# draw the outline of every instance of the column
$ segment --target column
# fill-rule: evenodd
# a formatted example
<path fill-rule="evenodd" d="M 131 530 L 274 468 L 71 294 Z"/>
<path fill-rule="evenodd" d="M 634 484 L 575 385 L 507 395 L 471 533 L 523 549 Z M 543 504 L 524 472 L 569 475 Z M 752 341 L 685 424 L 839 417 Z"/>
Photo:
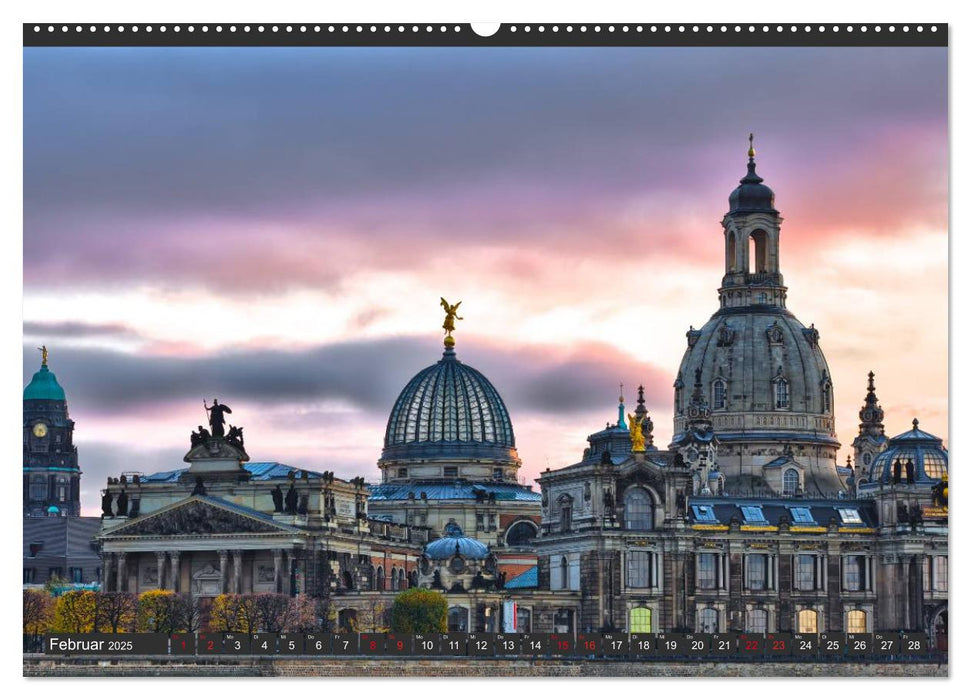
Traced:
<path fill-rule="evenodd" d="M 239 594 L 243 591 L 241 590 L 242 564 L 242 552 L 239 550 L 233 550 L 233 560 L 234 564 L 233 571 L 233 592 Z"/>
<path fill-rule="evenodd" d="M 282 562 L 283 552 L 279 549 L 273 550 L 274 572 L 274 593 L 282 593 Z"/>
<path fill-rule="evenodd" d="M 176 551 L 170 551 L 168 554 L 171 564 L 170 563 L 172 583 L 172 590 L 176 593 L 180 593 L 181 583 L 180 552 Z"/>
<path fill-rule="evenodd" d="M 166 588 L 165 583 L 165 567 L 166 555 L 164 551 L 160 552 L 156 552 L 157 564 L 157 584 L 158 588 L 163 590 Z"/>
<path fill-rule="evenodd" d="M 117 576 L 116 591 L 119 592 L 123 592 L 127 590 L 127 578 L 126 553 L 122 552 L 117 554 L 117 568 L 116 572 Z"/>
<path fill-rule="evenodd" d="M 101 583 L 104 591 L 109 592 L 112 590 L 111 583 L 112 565 L 115 557 L 114 553 L 109 553 L 103 553 L 102 562 L 102 568 Z"/>
<path fill-rule="evenodd" d="M 228 557 L 228 552 L 225 550 L 219 550 L 217 553 L 219 558 L 220 580 L 220 593 L 226 593 Z"/>

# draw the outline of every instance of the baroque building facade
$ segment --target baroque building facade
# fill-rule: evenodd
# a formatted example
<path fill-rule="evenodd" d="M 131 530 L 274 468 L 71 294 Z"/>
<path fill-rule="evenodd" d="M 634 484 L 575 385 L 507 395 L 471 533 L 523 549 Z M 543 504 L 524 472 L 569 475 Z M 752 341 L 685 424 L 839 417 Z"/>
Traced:
<path fill-rule="evenodd" d="M 540 474 L 538 493 L 518 483 L 520 466 L 510 414 L 497 388 L 480 372 L 458 361 L 453 335 L 457 306 L 441 300 L 446 313 L 444 354 L 407 383 L 390 410 L 376 485 L 272 462 L 249 462 L 240 428 L 223 426 L 230 409 L 214 402 L 208 428 L 192 434 L 184 468 L 153 474 L 129 473 L 110 479 L 102 493 L 102 526 L 99 536 L 104 588 L 136 592 L 161 587 L 204 597 L 236 592 L 273 592 L 329 598 L 337 614 L 336 628 L 350 629 L 365 611 L 387 610 L 398 590 L 414 585 L 445 592 L 450 630 L 526 632 L 816 632 L 925 631 L 937 648 L 946 648 L 948 584 L 947 452 L 940 439 L 918 428 L 887 439 L 871 372 L 853 448 L 857 466 L 838 467 L 832 380 L 815 326 L 804 327 L 787 308 L 780 262 L 781 217 L 749 151 L 747 173 L 731 196 L 723 223 L 726 269 L 719 288 L 720 308 L 700 330 L 691 329 L 676 381 L 673 435 L 666 448 L 658 447 L 642 386 L 630 415 L 621 396 L 616 422 L 590 435 L 579 462 Z"/>

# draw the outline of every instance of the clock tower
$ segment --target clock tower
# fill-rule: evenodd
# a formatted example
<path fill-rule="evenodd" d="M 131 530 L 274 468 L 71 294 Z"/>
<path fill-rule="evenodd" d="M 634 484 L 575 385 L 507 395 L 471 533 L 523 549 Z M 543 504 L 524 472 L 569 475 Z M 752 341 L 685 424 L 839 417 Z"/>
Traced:
<path fill-rule="evenodd" d="M 76 448 L 73 443 L 74 422 L 69 417 L 64 390 L 48 367 L 46 346 L 41 348 L 42 364 L 23 391 L 23 504 L 25 517 L 59 517 L 80 515 L 79 471 Z"/>

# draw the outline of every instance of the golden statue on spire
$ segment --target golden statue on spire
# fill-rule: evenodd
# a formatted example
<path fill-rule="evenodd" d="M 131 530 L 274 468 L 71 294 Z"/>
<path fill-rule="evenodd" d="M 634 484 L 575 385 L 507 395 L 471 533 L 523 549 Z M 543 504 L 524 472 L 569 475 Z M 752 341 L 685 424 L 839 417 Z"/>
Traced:
<path fill-rule="evenodd" d="M 443 325 L 446 335 L 444 342 L 447 348 L 454 347 L 455 343 L 454 339 L 451 334 L 455 329 L 454 320 L 465 320 L 457 314 L 457 308 L 461 305 L 461 301 L 453 305 L 449 304 L 443 296 L 440 303 L 446 313 L 446 317 Z"/>
<path fill-rule="evenodd" d="M 754 147 L 754 134 L 750 132 L 749 138 L 750 146 L 748 150 L 748 158 L 754 158 L 756 154 Z"/>
<path fill-rule="evenodd" d="M 645 442 L 646 442 L 643 430 L 643 418 L 635 415 L 628 414 L 629 430 L 632 443 L 632 452 L 646 452 Z"/>
<path fill-rule="evenodd" d="M 45 366 L 48 364 L 48 351 L 46 345 L 36 348 L 41 351 L 42 357 L 42 365 Z"/>

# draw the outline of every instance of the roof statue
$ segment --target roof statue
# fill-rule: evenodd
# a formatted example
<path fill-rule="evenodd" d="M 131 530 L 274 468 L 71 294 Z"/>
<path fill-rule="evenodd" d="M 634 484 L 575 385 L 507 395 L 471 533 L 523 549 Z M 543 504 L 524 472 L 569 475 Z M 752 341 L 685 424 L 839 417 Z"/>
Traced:
<path fill-rule="evenodd" d="M 47 366 L 48 362 L 48 350 L 45 345 L 40 346 L 42 347 L 37 348 L 42 354 L 42 366 Z"/>
<path fill-rule="evenodd" d="M 632 444 L 632 452 L 645 452 L 645 438 L 643 430 L 643 418 L 628 413 L 629 427 Z"/>
<path fill-rule="evenodd" d="M 449 304 L 443 296 L 440 303 L 446 313 L 446 317 L 442 327 L 446 331 L 445 344 L 448 347 L 454 347 L 455 341 L 451 334 L 455 329 L 454 320 L 465 320 L 461 317 L 457 316 L 457 310 L 462 302 L 460 301 L 453 305 Z"/>

